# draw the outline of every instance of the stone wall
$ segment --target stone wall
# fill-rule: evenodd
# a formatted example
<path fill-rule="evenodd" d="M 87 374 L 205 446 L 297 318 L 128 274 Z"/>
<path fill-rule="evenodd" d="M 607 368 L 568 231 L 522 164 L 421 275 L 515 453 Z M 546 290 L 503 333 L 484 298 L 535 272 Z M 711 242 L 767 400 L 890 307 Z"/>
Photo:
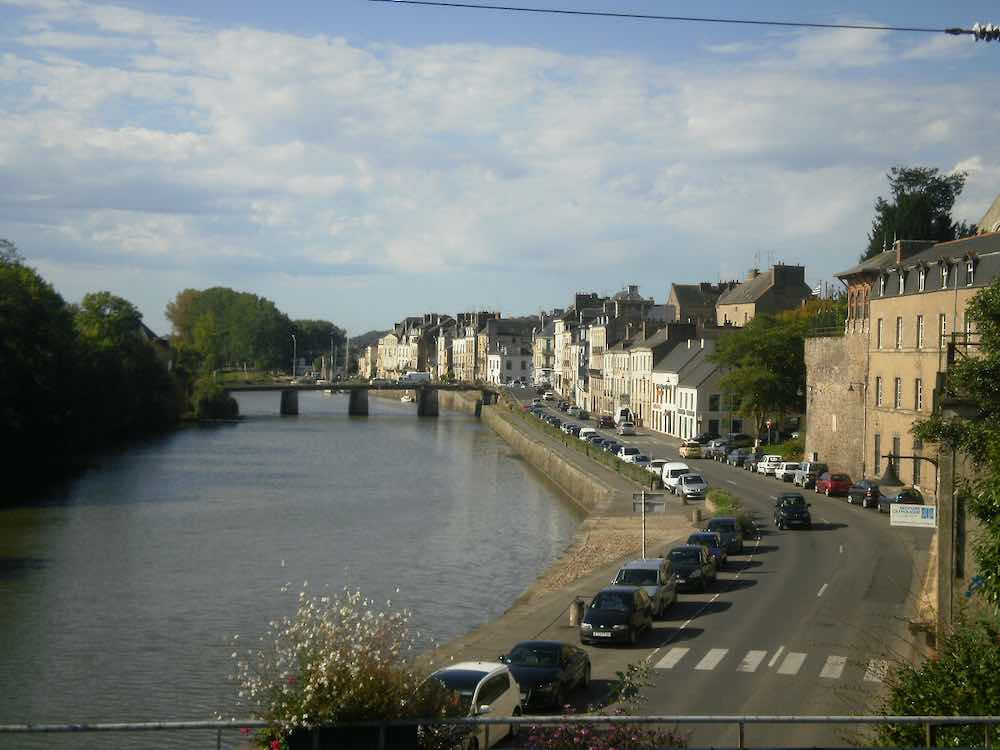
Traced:
<path fill-rule="evenodd" d="M 819 461 L 827 463 L 832 471 L 846 472 L 856 479 L 863 477 L 867 334 L 849 334 L 844 336 L 807 338 L 805 342 L 805 361 L 807 373 L 806 439 L 805 450 L 806 459 L 815 453 Z"/>

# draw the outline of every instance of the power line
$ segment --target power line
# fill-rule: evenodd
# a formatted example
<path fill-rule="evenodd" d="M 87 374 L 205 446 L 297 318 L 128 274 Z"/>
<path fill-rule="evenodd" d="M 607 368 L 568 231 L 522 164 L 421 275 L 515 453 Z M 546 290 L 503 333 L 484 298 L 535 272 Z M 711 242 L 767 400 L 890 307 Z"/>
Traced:
<path fill-rule="evenodd" d="M 601 11 L 592 11 L 466 3 L 441 0 L 368 0 L 372 2 L 453 8 L 485 10 L 558 15 L 683 22 L 789 27 L 798 28 L 839 29 L 927 33 L 942 33 L 954 35 L 973 35 L 980 38 L 975 29 L 963 29 L 958 27 L 942 28 L 821 23 L 785 21 L 663 15 Z"/>

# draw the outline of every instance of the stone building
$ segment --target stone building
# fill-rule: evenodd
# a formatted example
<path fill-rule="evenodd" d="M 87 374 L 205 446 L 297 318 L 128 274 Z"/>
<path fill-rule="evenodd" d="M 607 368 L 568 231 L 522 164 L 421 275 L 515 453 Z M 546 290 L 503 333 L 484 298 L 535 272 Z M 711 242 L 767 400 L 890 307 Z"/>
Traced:
<path fill-rule="evenodd" d="M 554 348 L 554 322 L 550 320 L 533 332 L 532 339 L 533 365 L 533 380 L 535 384 L 552 382 L 555 359 Z"/>
<path fill-rule="evenodd" d="M 759 313 L 774 313 L 798 307 L 812 295 L 812 290 L 804 281 L 805 268 L 801 266 L 777 264 L 762 274 L 756 269 L 751 270 L 745 282 L 734 286 L 719 297 L 716 307 L 716 322 L 718 326 L 744 326 Z"/>
<path fill-rule="evenodd" d="M 629 349 L 629 369 L 628 374 L 631 408 L 641 426 L 649 426 L 652 420 L 652 406 L 654 394 L 653 371 L 654 363 L 659 360 L 682 341 L 688 340 L 695 336 L 696 328 L 695 323 L 670 323 L 664 324 L 658 321 L 643 321 L 640 325 L 641 340 Z"/>
<path fill-rule="evenodd" d="M 675 312 L 675 320 L 679 322 L 689 322 L 701 326 L 715 326 L 717 317 L 716 312 L 716 306 L 721 295 L 737 286 L 738 282 L 733 281 L 714 284 L 703 282 L 696 284 L 672 284 L 668 298 L 667 303 Z"/>

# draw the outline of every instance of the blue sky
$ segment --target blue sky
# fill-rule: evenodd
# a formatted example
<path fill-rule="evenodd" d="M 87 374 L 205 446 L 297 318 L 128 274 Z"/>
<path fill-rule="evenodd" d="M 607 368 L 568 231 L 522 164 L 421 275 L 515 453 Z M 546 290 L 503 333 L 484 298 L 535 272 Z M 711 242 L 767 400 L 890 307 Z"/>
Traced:
<path fill-rule="evenodd" d="M 365 2 L 141 2 L 109 4 L 61 0 L 0 0 L 0 229 L 69 301 L 104 288 L 135 301 L 154 330 L 167 330 L 163 309 L 180 289 L 227 286 L 268 296 L 293 317 L 329 318 L 353 332 L 386 327 L 405 315 L 490 308 L 514 315 L 567 304 L 574 290 L 612 292 L 631 282 L 662 302 L 672 283 L 742 277 L 755 264 L 803 262 L 813 284 L 853 264 L 865 244 L 875 197 L 887 191 L 885 172 L 894 164 L 926 165 L 970 173 L 955 218 L 976 221 L 1000 191 L 1000 114 L 990 101 L 997 84 L 1000 47 L 942 35 L 725 26 L 515 14 Z M 992 3 L 868 2 L 809 3 L 552 0 L 533 5 L 646 13 L 940 27 L 1000 21 Z"/>

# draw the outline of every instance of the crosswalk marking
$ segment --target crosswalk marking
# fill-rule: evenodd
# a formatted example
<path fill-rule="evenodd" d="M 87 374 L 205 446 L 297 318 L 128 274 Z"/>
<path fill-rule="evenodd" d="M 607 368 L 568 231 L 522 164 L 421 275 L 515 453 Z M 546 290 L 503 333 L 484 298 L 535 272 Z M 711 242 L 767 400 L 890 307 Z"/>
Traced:
<path fill-rule="evenodd" d="M 728 649 L 720 649 L 711 649 L 695 667 L 695 669 L 705 671 L 712 670 L 718 665 L 728 652 Z"/>
<path fill-rule="evenodd" d="M 828 657 L 820 674 L 820 678 L 835 679 L 839 679 L 843 672 L 848 658 L 841 656 L 832 655 Z"/>
<path fill-rule="evenodd" d="M 798 673 L 807 655 L 805 653 L 789 652 L 778 669 L 778 674 L 789 675 L 794 675 Z"/>
<path fill-rule="evenodd" d="M 882 682 L 886 674 L 888 667 L 888 661 L 879 659 L 873 659 L 869 661 L 863 680 L 870 682 Z"/>
<path fill-rule="evenodd" d="M 765 657 L 768 652 L 757 650 L 751 650 L 746 655 L 738 667 L 737 671 L 750 673 L 755 672 Z"/>
<path fill-rule="evenodd" d="M 656 664 L 656 668 L 661 669 L 671 669 L 676 666 L 679 661 L 688 653 L 690 649 L 682 647 L 674 647 L 669 650 L 663 658 Z"/>

